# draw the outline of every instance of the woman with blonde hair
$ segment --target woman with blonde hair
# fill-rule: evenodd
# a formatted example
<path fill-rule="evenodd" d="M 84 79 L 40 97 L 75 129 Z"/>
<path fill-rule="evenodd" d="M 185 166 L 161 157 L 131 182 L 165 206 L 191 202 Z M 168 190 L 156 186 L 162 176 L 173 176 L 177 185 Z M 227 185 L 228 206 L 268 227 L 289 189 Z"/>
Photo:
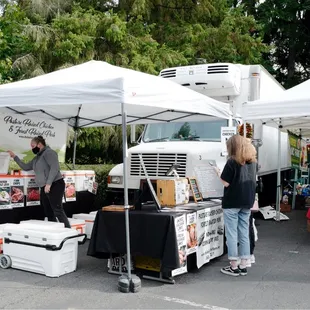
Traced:
<path fill-rule="evenodd" d="M 229 158 L 220 177 L 224 187 L 224 195 L 222 201 L 222 205 L 224 216 L 224 221 L 228 252 L 228 258 L 230 261 L 230 265 L 221 269 L 222 273 L 233 276 L 247 275 L 247 261 L 250 257 L 249 226 L 250 210 L 255 202 L 256 186 L 256 150 L 249 139 L 238 135 L 233 135 L 227 142 L 227 149 Z M 240 257 L 240 265 L 237 264 Z"/>

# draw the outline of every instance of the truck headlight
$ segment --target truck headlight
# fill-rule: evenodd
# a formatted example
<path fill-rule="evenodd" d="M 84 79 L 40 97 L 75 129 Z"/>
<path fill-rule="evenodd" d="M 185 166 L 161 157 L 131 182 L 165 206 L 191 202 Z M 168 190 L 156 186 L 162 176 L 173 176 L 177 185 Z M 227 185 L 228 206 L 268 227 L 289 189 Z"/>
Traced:
<path fill-rule="evenodd" d="M 111 184 L 122 184 L 123 182 L 123 177 L 121 176 L 111 176 L 110 181 Z"/>

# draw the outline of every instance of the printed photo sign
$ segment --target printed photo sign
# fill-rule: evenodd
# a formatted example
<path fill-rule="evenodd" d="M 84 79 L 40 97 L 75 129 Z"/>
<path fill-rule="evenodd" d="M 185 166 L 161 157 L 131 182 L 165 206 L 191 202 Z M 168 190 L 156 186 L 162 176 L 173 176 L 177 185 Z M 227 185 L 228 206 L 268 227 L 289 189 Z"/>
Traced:
<path fill-rule="evenodd" d="M 221 256 L 223 253 L 224 225 L 223 216 L 223 211 L 221 206 L 218 206 L 197 211 L 197 235 L 198 239 L 197 254 L 197 267 L 199 268 L 210 261 L 212 259 Z"/>

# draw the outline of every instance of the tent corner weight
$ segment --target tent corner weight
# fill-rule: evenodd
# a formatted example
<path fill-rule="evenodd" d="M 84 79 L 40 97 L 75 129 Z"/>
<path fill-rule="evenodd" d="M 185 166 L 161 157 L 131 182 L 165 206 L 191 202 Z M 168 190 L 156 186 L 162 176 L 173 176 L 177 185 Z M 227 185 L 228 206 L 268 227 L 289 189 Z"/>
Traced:
<path fill-rule="evenodd" d="M 123 275 L 119 277 L 118 284 L 118 290 L 121 292 L 126 293 L 133 292 L 131 293 L 136 293 L 140 291 L 141 287 L 141 279 L 138 277 L 134 275 L 132 277 L 130 281 L 127 275 Z"/>

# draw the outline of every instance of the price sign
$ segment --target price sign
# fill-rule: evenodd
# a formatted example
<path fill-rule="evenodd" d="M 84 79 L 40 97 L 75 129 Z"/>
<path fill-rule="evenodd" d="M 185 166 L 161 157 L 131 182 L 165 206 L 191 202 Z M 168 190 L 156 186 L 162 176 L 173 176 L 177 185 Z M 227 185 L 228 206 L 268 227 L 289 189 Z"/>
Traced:
<path fill-rule="evenodd" d="M 227 153 L 227 148 L 226 144 L 228 139 L 232 136 L 236 134 L 236 127 L 221 127 L 221 137 L 222 151 L 222 155 L 225 156 L 229 153 Z"/>

